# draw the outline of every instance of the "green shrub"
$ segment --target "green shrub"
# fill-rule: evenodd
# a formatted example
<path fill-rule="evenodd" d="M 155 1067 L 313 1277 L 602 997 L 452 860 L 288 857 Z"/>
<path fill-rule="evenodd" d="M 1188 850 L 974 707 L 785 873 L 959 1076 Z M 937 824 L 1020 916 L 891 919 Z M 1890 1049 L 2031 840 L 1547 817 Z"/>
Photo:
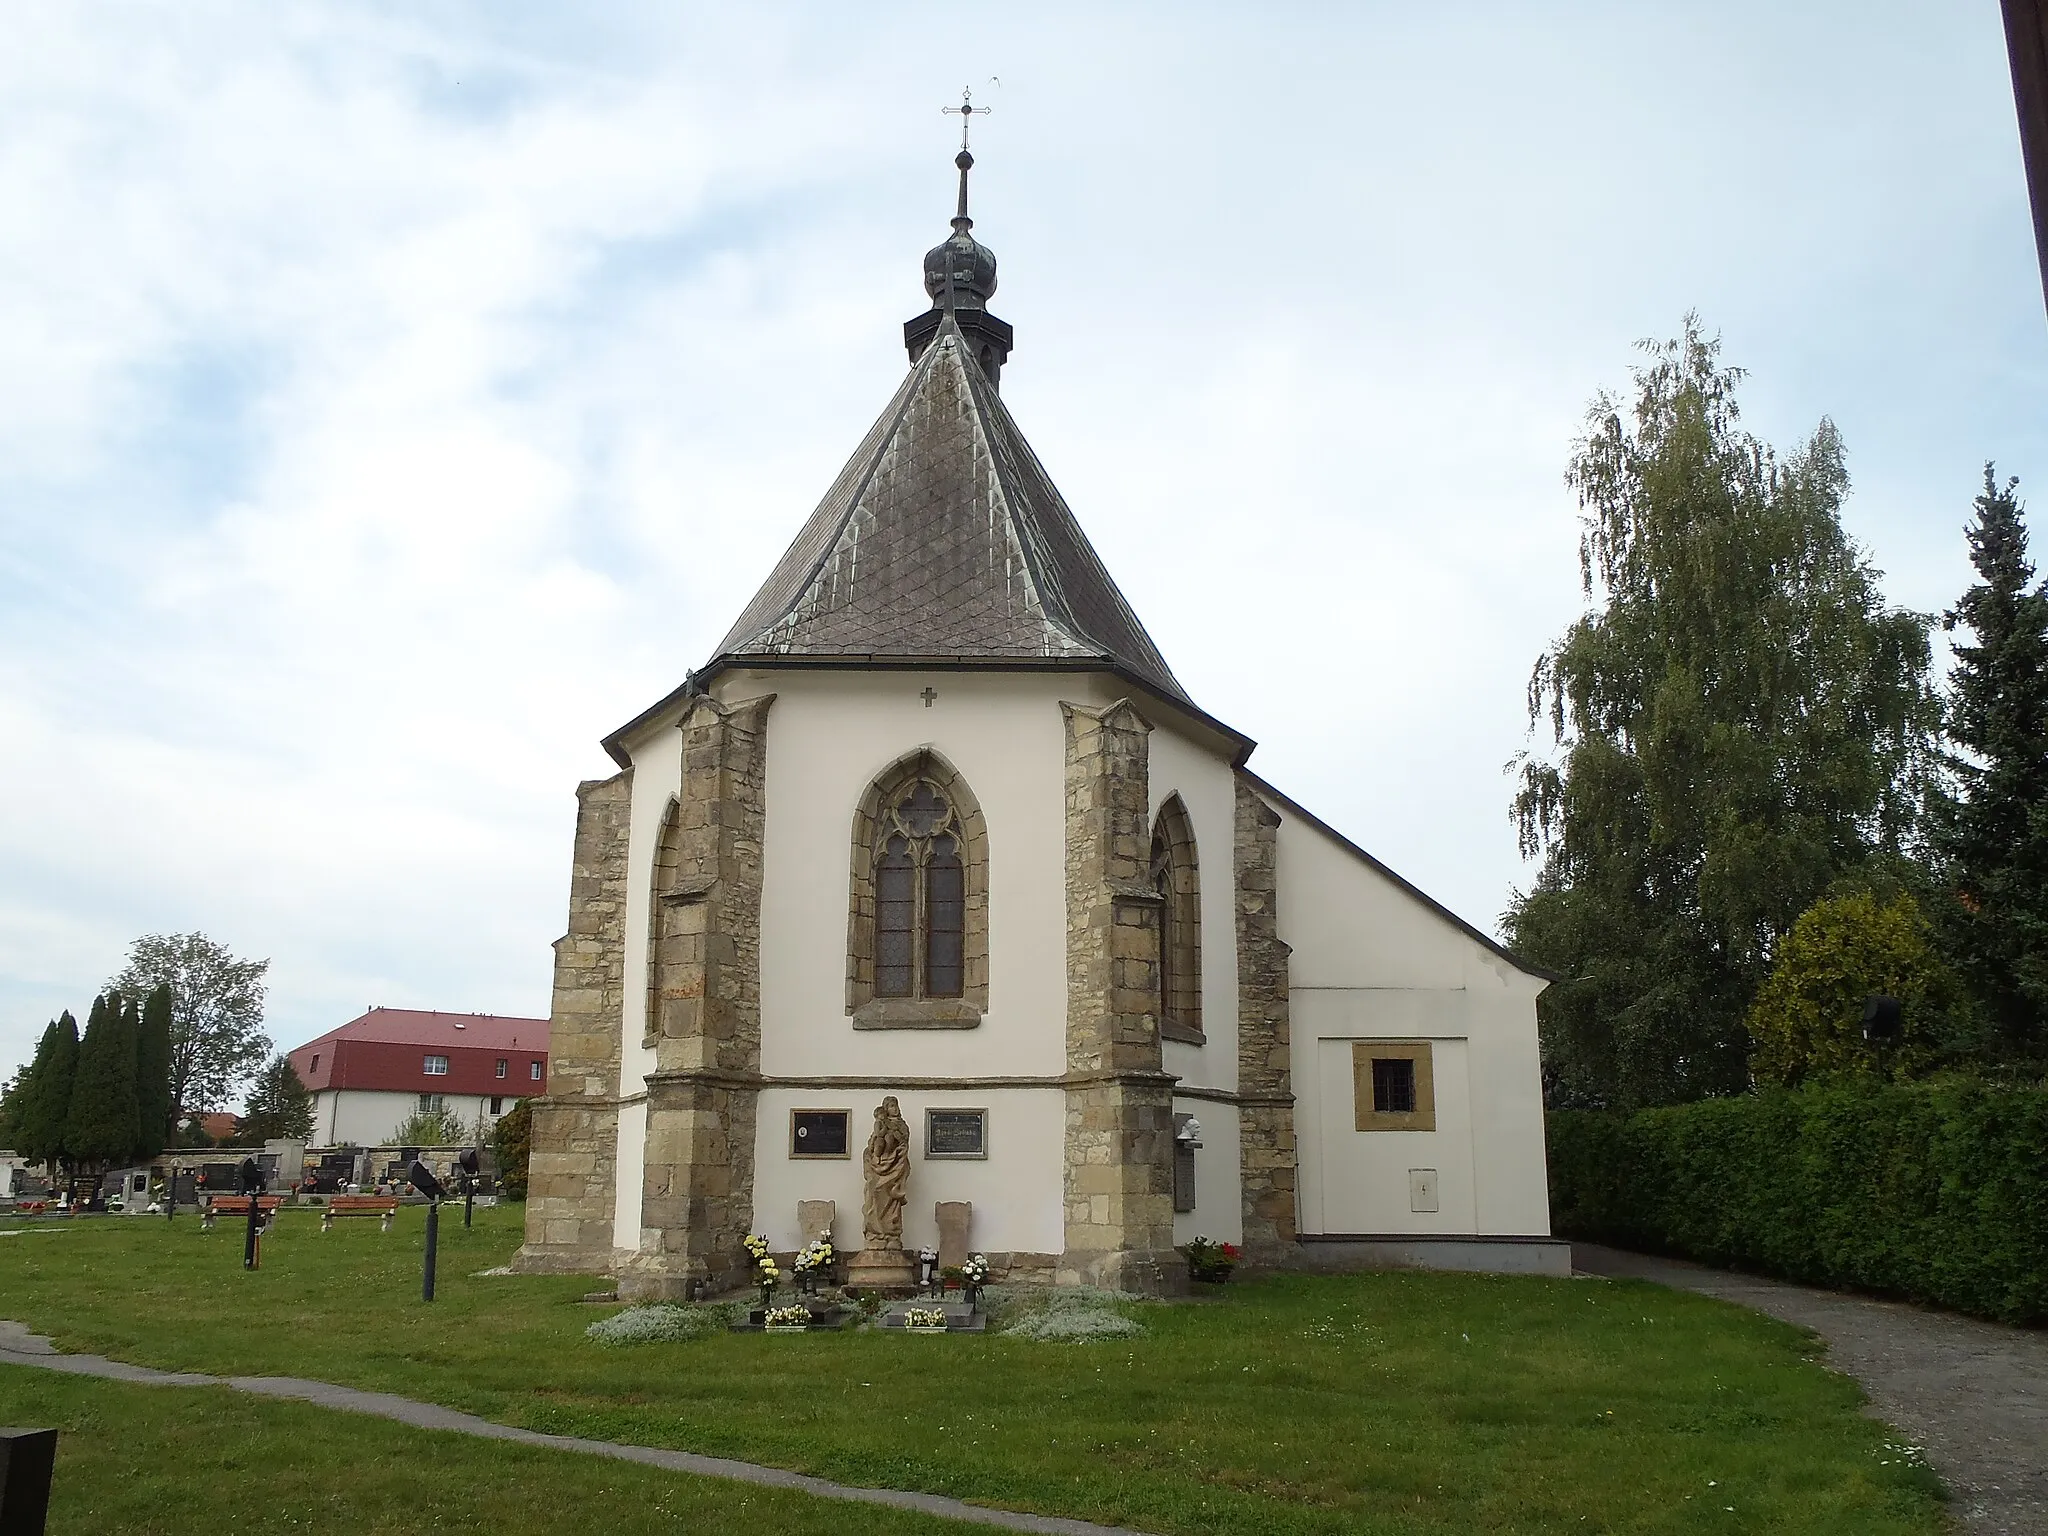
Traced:
<path fill-rule="evenodd" d="M 1553 1222 L 1560 1234 L 1771 1274 L 1798 1281 L 1908 1298 L 2014 1323 L 2048 1323 L 2048 1091 L 1998 1089 L 1968 1080 L 1889 1085 L 1848 1078 L 1825 1085 L 1623 1114 L 1561 1110 L 1548 1117 Z"/>
<path fill-rule="evenodd" d="M 499 1169 L 500 1188 L 507 1198 L 522 1201 L 527 1198 L 532 1122 L 532 1100 L 522 1097 L 493 1129 L 492 1138 Z"/>

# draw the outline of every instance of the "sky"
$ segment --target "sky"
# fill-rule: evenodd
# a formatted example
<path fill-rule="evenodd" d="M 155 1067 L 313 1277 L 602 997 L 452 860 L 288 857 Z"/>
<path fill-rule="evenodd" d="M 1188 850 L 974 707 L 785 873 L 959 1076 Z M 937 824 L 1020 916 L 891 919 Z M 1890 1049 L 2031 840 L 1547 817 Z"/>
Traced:
<path fill-rule="evenodd" d="M 1898 606 L 1937 612 L 1969 583 L 1962 527 L 1988 458 L 2041 502 L 2048 475 L 2048 339 L 1997 7 L 1986 0 L 1490 4 L 913 6 L 0 4 L 0 1077 L 61 1007 L 82 1014 L 139 933 L 201 931 L 270 967 L 268 1032 L 289 1048 L 375 1005 L 545 1015 L 553 940 L 564 930 L 575 783 L 613 771 L 597 741 L 701 666 L 902 377 L 901 322 L 923 308 L 920 255 L 947 233 L 961 87 L 994 112 L 976 125 L 975 230 L 1002 263 L 996 311 L 1017 328 L 1004 397 L 1191 696 L 1258 741 L 1257 771 L 1484 930 L 1528 879 L 1506 811 L 1532 662 L 1583 609 L 1567 458 L 1593 396 L 1626 389 L 1638 339 L 1672 336 L 1692 309 L 1745 369 L 1744 424 L 1784 448 L 1834 419 L 1854 478 L 1844 518 Z"/>

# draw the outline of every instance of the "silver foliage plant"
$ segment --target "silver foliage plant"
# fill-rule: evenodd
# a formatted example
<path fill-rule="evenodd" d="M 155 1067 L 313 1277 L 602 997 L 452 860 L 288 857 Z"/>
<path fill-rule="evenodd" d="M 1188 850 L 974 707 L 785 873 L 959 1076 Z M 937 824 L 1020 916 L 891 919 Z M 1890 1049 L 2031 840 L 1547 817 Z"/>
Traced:
<path fill-rule="evenodd" d="M 1148 1330 L 1120 1308 L 1139 1299 L 1126 1293 L 1089 1288 L 1013 1290 L 1006 1288 L 987 1299 L 1003 1331 L 1010 1336 L 1044 1342 L 1071 1342 L 1140 1336 Z"/>
<path fill-rule="evenodd" d="M 687 1341 L 723 1331 L 730 1321 L 728 1308 L 723 1306 L 686 1307 L 667 1304 L 630 1307 L 592 1324 L 585 1329 L 587 1337 L 608 1348 L 654 1343 Z"/>

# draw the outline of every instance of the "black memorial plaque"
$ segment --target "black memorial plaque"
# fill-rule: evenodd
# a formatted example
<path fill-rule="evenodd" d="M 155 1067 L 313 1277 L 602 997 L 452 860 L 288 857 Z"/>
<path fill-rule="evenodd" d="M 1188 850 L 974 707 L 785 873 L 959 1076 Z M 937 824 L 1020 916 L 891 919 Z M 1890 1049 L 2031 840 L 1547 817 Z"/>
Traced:
<path fill-rule="evenodd" d="M 926 1157 L 986 1158 L 986 1111 L 981 1109 L 928 1109 L 926 1123 Z"/>
<path fill-rule="evenodd" d="M 792 1111 L 790 1156 L 795 1157 L 845 1157 L 849 1155 L 849 1113 L 844 1110 L 800 1110 Z"/>

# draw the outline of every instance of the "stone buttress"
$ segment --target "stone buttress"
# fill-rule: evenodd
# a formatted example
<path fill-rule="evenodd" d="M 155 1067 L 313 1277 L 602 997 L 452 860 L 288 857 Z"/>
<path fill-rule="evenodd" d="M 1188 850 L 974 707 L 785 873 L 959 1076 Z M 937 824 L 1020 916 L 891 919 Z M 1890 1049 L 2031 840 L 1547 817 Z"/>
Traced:
<path fill-rule="evenodd" d="M 1289 1004 L 1289 946 L 1278 937 L 1278 833 L 1281 817 L 1239 776 L 1235 789 L 1234 884 L 1239 985 L 1239 1100 L 1243 1241 L 1248 1259 L 1262 1263 L 1275 1263 L 1293 1249 L 1297 1235 L 1297 1152 L 1291 1084 L 1291 1030 Z"/>
<path fill-rule="evenodd" d="M 760 916 L 764 822 L 765 719 L 773 694 L 728 706 L 701 694 L 692 699 L 679 725 L 683 736 L 681 789 L 675 815 L 672 885 L 652 893 L 653 961 L 650 1032 L 657 1063 L 648 1078 L 644 1178 L 637 1252 L 620 1267 L 620 1296 L 635 1299 L 680 1299 L 697 1279 L 718 1290 L 749 1263 L 739 1243 L 752 1224 L 755 1129 L 760 1077 Z"/>
<path fill-rule="evenodd" d="M 624 992 L 623 962 L 632 770 L 579 785 L 567 935 L 556 942 L 551 1010 L 549 1093 L 533 1101 L 526 1239 L 512 1266 L 522 1272 L 604 1272 L 613 1265 L 619 1075 Z"/>
<path fill-rule="evenodd" d="M 1173 1079 L 1163 1068 L 1157 996 L 1162 900 L 1149 884 L 1149 724 L 1127 700 L 1100 710 L 1065 702 L 1067 955 L 1065 1247 L 1059 1266 L 1059 1281 L 1157 1293 L 1178 1287 L 1183 1271 L 1173 1252 Z"/>

